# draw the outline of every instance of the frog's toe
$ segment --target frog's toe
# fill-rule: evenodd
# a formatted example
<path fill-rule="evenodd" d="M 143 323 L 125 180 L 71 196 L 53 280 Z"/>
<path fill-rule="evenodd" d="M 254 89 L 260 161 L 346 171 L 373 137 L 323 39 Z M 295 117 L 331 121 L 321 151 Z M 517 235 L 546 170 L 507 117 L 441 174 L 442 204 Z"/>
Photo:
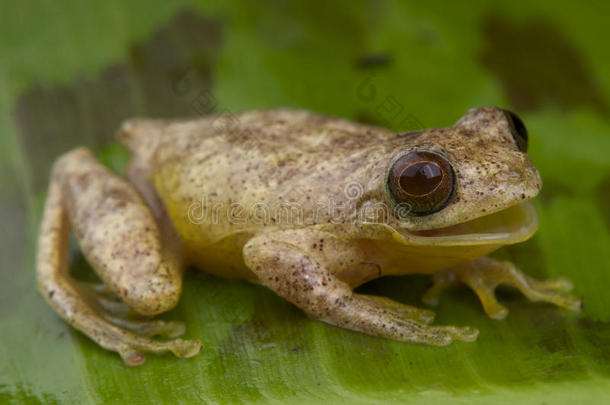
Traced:
<path fill-rule="evenodd" d="M 553 291 L 558 292 L 570 292 L 573 288 L 573 283 L 569 279 L 562 277 L 552 278 L 536 282 L 538 288 L 545 290 Z"/>
<path fill-rule="evenodd" d="M 87 294 L 90 301 L 93 301 L 93 305 L 98 313 L 108 322 L 142 336 L 154 336 L 175 337 L 180 336 L 185 333 L 185 328 L 184 324 L 180 322 L 157 320 L 141 315 L 136 312 L 125 303 L 116 299 L 111 293 L 107 293 L 101 285 L 81 285 L 81 287 Z"/>
<path fill-rule="evenodd" d="M 450 344 L 454 341 L 472 342 L 476 340 L 479 333 L 478 329 L 467 326 L 463 327 L 449 326 L 430 326 L 419 334 L 415 340 L 419 343 L 427 344 L 437 346 L 446 346 Z"/>
<path fill-rule="evenodd" d="M 560 292 L 544 290 L 533 290 L 529 291 L 522 291 L 531 301 L 538 301 L 547 302 L 566 309 L 574 311 L 580 311 L 584 306 L 583 298 Z"/>
<path fill-rule="evenodd" d="M 139 335 L 148 336 L 178 337 L 185 333 L 185 325 L 181 322 L 157 320 L 131 320 L 123 318 L 106 315 L 104 318 L 115 325 L 131 331 Z"/>
<path fill-rule="evenodd" d="M 115 316 L 97 307 L 91 314 L 90 319 L 86 320 L 86 333 L 106 349 L 118 352 L 126 364 L 134 366 L 142 364 L 145 360 L 144 352 L 162 354 L 170 351 L 178 357 L 183 358 L 191 357 L 198 353 L 202 346 L 198 340 L 175 339 L 185 333 L 185 325 L 180 322 L 146 319 L 140 315 L 136 320 L 123 316 Z M 174 339 L 164 341 L 152 340 L 150 336 L 161 336 Z"/>
<path fill-rule="evenodd" d="M 430 287 L 422 298 L 422 302 L 423 302 L 427 305 L 433 306 L 437 306 L 439 301 L 440 296 L 448 289 L 458 284 L 458 281 L 454 273 L 450 271 L 435 273 L 432 278 L 432 286 Z"/>
<path fill-rule="evenodd" d="M 405 305 L 406 308 L 395 308 L 391 309 L 397 317 L 402 317 L 414 320 L 421 323 L 428 324 L 432 323 L 434 320 L 436 315 L 434 311 L 407 306 Z"/>
<path fill-rule="evenodd" d="M 141 352 L 129 349 L 118 352 L 127 366 L 137 366 L 141 365 L 145 362 L 146 358 Z"/>
<path fill-rule="evenodd" d="M 139 348 L 143 351 L 151 351 L 149 347 L 154 347 L 154 351 L 160 350 L 155 341 L 150 340 L 136 340 L 145 337 L 158 336 L 173 338 L 183 335 L 185 331 L 185 325 L 181 322 L 159 320 L 138 314 L 124 302 L 117 300 L 116 296 L 103 284 L 78 283 L 78 288 L 82 295 L 91 305 L 96 314 L 111 325 L 125 331 L 124 335 L 119 334 L 117 347 L 115 350 L 119 352 L 128 365 L 138 365 L 144 362 L 144 355 L 134 348 Z M 200 345 L 198 341 L 178 340 L 169 343 L 166 350 L 184 355 L 178 357 L 185 357 Z"/>
<path fill-rule="evenodd" d="M 495 288 L 487 285 L 487 284 L 471 281 L 468 284 L 477 295 L 481 303 L 486 314 L 492 319 L 501 320 L 508 316 L 509 310 L 498 302 L 495 295 Z"/>
<path fill-rule="evenodd" d="M 101 295 L 108 295 L 106 296 L 114 295 L 112 291 L 110 289 L 105 283 L 101 282 L 97 283 L 81 282 L 80 281 L 76 283 L 81 288 L 85 289 L 93 293 Z"/>
<path fill-rule="evenodd" d="M 202 345 L 200 341 L 196 339 L 185 340 L 181 339 L 175 339 L 170 349 L 173 354 L 177 357 L 182 358 L 189 358 L 194 356 L 200 352 Z"/>
<path fill-rule="evenodd" d="M 463 327 L 449 326 L 440 326 L 436 331 L 443 339 L 449 343 L 453 341 L 457 341 L 472 342 L 476 340 L 479 333 L 478 329 L 467 326 Z"/>
<path fill-rule="evenodd" d="M 435 318 L 435 312 L 431 310 L 418 308 L 389 299 L 385 297 L 369 295 L 358 295 L 362 301 L 367 301 L 379 307 L 381 311 L 391 314 L 397 318 L 404 318 L 413 320 L 422 323 L 428 324 L 433 322 Z"/>
<path fill-rule="evenodd" d="M 99 308 L 98 311 L 106 313 L 110 316 L 113 317 L 141 319 L 145 319 L 145 317 L 137 313 L 132 309 L 124 302 L 102 296 L 94 297 L 96 303 Z"/>
<path fill-rule="evenodd" d="M 119 353 L 127 365 L 134 366 L 141 365 L 145 360 L 145 353 L 153 353 L 160 354 L 170 352 L 180 358 L 188 358 L 194 356 L 200 351 L 202 346 L 199 340 L 195 339 L 180 339 L 180 338 L 164 341 L 159 341 L 151 339 L 145 336 L 137 335 L 126 329 L 122 329 L 114 325 L 111 327 L 104 327 L 105 336 L 96 339 L 101 346 L 108 350 L 114 351 Z"/>
<path fill-rule="evenodd" d="M 352 314 L 358 314 L 359 330 L 372 335 L 381 336 L 397 340 L 439 346 L 445 346 L 456 340 L 469 342 L 475 340 L 478 333 L 476 329 L 469 327 L 444 326 L 430 325 L 434 317 L 434 312 L 426 310 L 421 310 L 381 297 L 355 294 L 350 301 L 352 305 L 348 312 Z"/>
<path fill-rule="evenodd" d="M 494 302 L 492 303 L 489 302 L 483 303 L 484 310 L 487 315 L 491 318 L 496 320 L 500 320 L 504 319 L 508 316 L 509 310 L 505 307 L 499 304 L 494 297 Z"/>
<path fill-rule="evenodd" d="M 109 349 L 118 352 L 126 364 L 130 366 L 138 366 L 143 364 L 146 359 L 144 352 L 162 353 L 169 351 L 173 353 L 176 357 L 183 358 L 190 358 L 197 354 L 201 350 L 202 344 L 197 340 L 191 340 L 176 339 L 166 342 L 157 342 L 151 341 L 147 342 L 142 340 L 135 341 Z"/>
<path fill-rule="evenodd" d="M 479 334 L 479 330 L 475 328 L 468 326 L 463 327 L 454 327 L 453 334 L 453 339 L 466 342 L 472 342 L 476 340 Z"/>
<path fill-rule="evenodd" d="M 541 281 L 535 279 L 523 273 L 510 262 L 500 262 L 492 261 L 488 259 L 486 263 L 491 271 L 482 274 L 487 278 L 487 283 L 493 285 L 505 284 L 516 288 L 531 301 L 547 302 L 566 309 L 574 311 L 580 311 L 583 306 L 583 301 L 581 297 L 580 298 L 567 293 L 572 289 L 572 282 L 564 278 L 554 278 Z"/>
<path fill-rule="evenodd" d="M 462 281 L 473 289 L 480 299 L 485 311 L 493 319 L 504 319 L 509 311 L 497 302 L 495 295 L 495 288 L 500 285 L 507 285 L 516 288 L 530 300 L 551 303 L 560 307 L 579 312 L 583 304 L 582 299 L 566 293 L 572 288 L 572 283 L 564 278 L 555 278 L 542 281 L 536 280 L 520 271 L 511 262 L 501 262 L 487 258 L 481 258 L 453 270 L 458 279 Z"/>
<path fill-rule="evenodd" d="M 433 322 L 435 318 L 435 312 L 430 310 L 422 309 L 420 309 L 415 319 L 427 324 L 429 324 Z"/>
<path fill-rule="evenodd" d="M 144 317 L 138 314 L 125 303 L 119 300 L 113 292 L 103 283 L 99 283 L 75 282 L 74 285 L 79 291 L 82 297 L 93 307 L 100 313 L 107 314 L 112 317 L 122 317 L 139 318 L 144 319 Z"/>

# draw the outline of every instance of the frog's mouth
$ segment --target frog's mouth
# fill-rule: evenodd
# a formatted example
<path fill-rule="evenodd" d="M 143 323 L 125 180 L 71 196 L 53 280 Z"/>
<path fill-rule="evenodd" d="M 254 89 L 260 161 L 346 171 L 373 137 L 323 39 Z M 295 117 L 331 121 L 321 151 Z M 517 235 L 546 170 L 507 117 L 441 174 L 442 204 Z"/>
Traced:
<path fill-rule="evenodd" d="M 536 211 L 532 203 L 528 201 L 488 215 L 483 216 L 452 226 L 441 228 L 419 231 L 411 231 L 407 234 L 402 235 L 410 244 L 441 245 L 474 245 L 497 244 L 509 244 L 521 242 L 531 237 L 538 228 L 538 219 Z"/>

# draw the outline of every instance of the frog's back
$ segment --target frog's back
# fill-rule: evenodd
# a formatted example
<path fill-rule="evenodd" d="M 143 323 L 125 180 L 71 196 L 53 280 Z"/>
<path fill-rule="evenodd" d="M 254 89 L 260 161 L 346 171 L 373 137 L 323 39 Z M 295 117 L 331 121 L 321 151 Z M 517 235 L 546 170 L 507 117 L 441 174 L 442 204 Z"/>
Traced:
<path fill-rule="evenodd" d="M 372 165 L 362 165 L 363 160 L 369 161 L 375 148 L 381 148 L 392 134 L 383 129 L 330 118 L 309 112 L 288 110 L 270 110 L 184 121 L 158 121 L 137 140 L 131 138 L 126 142 L 137 160 L 146 161 L 154 185 L 184 242 L 188 253 L 211 260 L 215 257 L 241 257 L 229 254 L 241 248 L 247 239 L 264 228 L 305 226 L 304 219 L 322 199 L 340 204 L 345 195 L 344 185 L 367 177 Z M 209 269 L 224 263 L 200 263 Z M 240 260 L 236 260 L 231 266 L 240 266 Z M 385 165 L 385 160 L 379 159 L 380 164 Z"/>
<path fill-rule="evenodd" d="M 219 153 L 227 148 L 239 155 L 246 153 L 253 159 L 259 151 L 264 156 L 271 154 L 309 154 L 361 150 L 393 134 L 382 128 L 355 123 L 306 111 L 283 109 L 278 110 L 253 111 L 232 115 L 210 116 L 194 120 L 174 121 L 166 121 L 156 148 L 155 164 L 161 164 L 177 156 L 182 157 L 207 150 L 211 152 L 213 148 Z"/>
<path fill-rule="evenodd" d="M 202 201 L 206 208 L 215 206 L 223 218 L 210 216 L 201 219 L 199 225 L 214 227 L 206 233 L 225 235 L 243 227 L 238 218 L 234 223 L 223 214 L 232 206 L 246 207 L 259 203 L 271 208 L 277 204 L 318 199 L 322 197 L 337 198 L 336 193 L 344 193 L 340 185 L 352 179 L 360 179 L 363 157 L 370 157 L 371 149 L 380 147 L 391 133 L 383 129 L 330 118 L 308 112 L 287 110 L 249 112 L 232 116 L 212 117 L 195 120 L 169 123 L 160 137 L 155 152 L 150 161 L 154 184 L 175 220 L 185 215 Z"/>

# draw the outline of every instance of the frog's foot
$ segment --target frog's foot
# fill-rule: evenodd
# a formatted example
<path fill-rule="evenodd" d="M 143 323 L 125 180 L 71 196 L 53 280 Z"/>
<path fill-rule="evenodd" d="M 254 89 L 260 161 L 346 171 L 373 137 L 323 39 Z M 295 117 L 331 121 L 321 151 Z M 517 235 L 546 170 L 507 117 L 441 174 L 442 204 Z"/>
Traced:
<path fill-rule="evenodd" d="M 92 284 L 76 282 L 76 286 L 81 293 L 81 296 L 86 299 L 90 306 L 105 320 L 117 326 L 133 332 L 138 335 L 149 336 L 177 337 L 183 335 L 185 331 L 185 325 L 181 322 L 157 320 L 148 316 L 144 316 L 139 314 L 122 301 L 117 300 L 113 293 L 102 283 L 98 284 Z"/>
<path fill-rule="evenodd" d="M 75 327 L 87 335 L 105 349 L 118 352 L 127 365 L 134 366 L 141 365 L 145 360 L 144 353 L 163 353 L 170 352 L 179 357 L 192 357 L 200 351 L 201 343 L 197 340 L 174 339 L 167 341 L 156 341 L 146 336 L 158 335 L 173 337 L 183 334 L 185 325 L 177 322 L 167 322 L 159 320 L 141 320 L 145 317 L 137 315 L 123 303 L 102 297 L 92 297 L 83 292 L 82 286 L 67 276 L 58 275 L 50 278 L 40 288 L 58 314 Z M 135 320 L 128 319 L 133 316 L 138 318 Z"/>
<path fill-rule="evenodd" d="M 200 351 L 201 343 L 197 340 L 174 339 L 165 341 L 159 341 L 151 339 L 147 336 L 159 335 L 170 337 L 178 336 L 184 333 L 184 325 L 176 322 L 166 322 L 159 320 L 139 321 L 126 319 L 122 317 L 117 317 L 83 306 L 87 304 L 82 303 L 78 310 L 69 321 L 104 348 L 108 350 L 118 352 L 127 365 L 134 366 L 143 364 L 145 360 L 145 353 L 155 353 L 159 354 L 170 352 L 176 356 L 182 358 L 192 357 Z"/>
<path fill-rule="evenodd" d="M 432 277 L 432 285 L 425 294 L 422 298 L 423 302 L 428 305 L 434 306 L 438 305 L 439 299 L 443 292 L 450 288 L 455 286 L 459 284 L 459 281 L 453 271 L 445 271 L 443 272 L 435 273 Z"/>
<path fill-rule="evenodd" d="M 446 346 L 455 340 L 469 342 L 475 341 L 479 333 L 477 329 L 470 327 L 443 326 L 429 325 L 435 315 L 431 312 L 404 305 L 384 297 L 371 296 L 358 294 L 352 294 L 351 296 L 344 298 L 346 305 L 336 316 L 329 319 L 321 319 L 327 322 L 339 326 L 359 331 L 368 334 L 403 341 L 439 346 Z"/>
<path fill-rule="evenodd" d="M 181 288 L 181 272 L 178 254 L 169 250 L 165 238 L 162 243 L 157 223 L 138 194 L 129 183 L 115 176 L 97 164 L 88 151 L 80 149 L 67 154 L 59 160 L 54 169 L 45 206 L 38 243 L 37 262 L 37 279 L 39 291 L 62 318 L 106 349 L 118 352 L 128 365 L 140 365 L 145 361 L 144 352 L 159 353 L 170 352 L 179 357 L 191 357 L 200 351 L 200 341 L 176 339 L 165 341 L 156 341 L 145 335 L 162 335 L 172 337 L 183 333 L 185 327 L 178 323 L 160 321 L 142 317 L 167 311 L 177 303 Z M 112 292 L 125 303 L 113 300 L 104 285 L 88 286 L 69 277 L 67 256 L 70 225 L 74 228 L 76 238 L 89 262 Z"/>
<path fill-rule="evenodd" d="M 247 265 L 258 277 L 261 283 L 303 310 L 311 317 L 336 326 L 372 335 L 396 340 L 440 346 L 448 345 L 455 340 L 471 342 L 477 338 L 478 330 L 469 327 L 437 326 L 427 324 L 433 320 L 433 313 L 396 302 L 386 298 L 353 293 L 349 285 L 336 277 L 322 265 L 324 257 L 314 250 L 306 251 L 292 243 L 295 241 L 306 241 L 302 244 L 309 247 L 316 241 L 324 240 L 327 247 L 332 244 L 345 243 L 340 241 L 332 241 L 332 236 L 317 231 L 305 230 L 293 230 L 259 235 L 250 240 L 244 247 L 244 258 Z M 345 253 L 349 246 L 332 246 Z"/>
<path fill-rule="evenodd" d="M 504 319 L 508 313 L 508 309 L 500 304 L 495 297 L 495 290 L 497 286 L 502 284 L 515 287 L 529 299 L 535 301 L 549 302 L 563 308 L 579 312 L 583 305 L 582 299 L 566 293 L 572 288 L 572 283 L 564 278 L 556 278 L 539 281 L 526 275 L 519 270 L 511 262 L 501 262 L 483 257 L 448 271 L 436 274 L 433 278 L 434 285 L 423 298 L 424 302 L 433 305 L 437 303 L 440 295 L 445 289 L 454 285 L 461 281 L 471 287 L 478 296 L 487 315 L 494 319 Z"/>

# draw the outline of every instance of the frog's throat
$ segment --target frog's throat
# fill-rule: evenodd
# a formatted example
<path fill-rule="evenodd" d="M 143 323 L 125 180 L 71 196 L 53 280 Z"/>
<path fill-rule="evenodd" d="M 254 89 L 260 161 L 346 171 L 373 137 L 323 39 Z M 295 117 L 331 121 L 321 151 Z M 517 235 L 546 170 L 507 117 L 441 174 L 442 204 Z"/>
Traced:
<path fill-rule="evenodd" d="M 460 245 L 500 245 L 517 243 L 529 239 L 536 231 L 538 227 L 538 218 L 535 208 L 531 202 L 528 201 L 494 213 L 471 220 L 464 223 L 443 228 L 420 231 L 401 232 L 393 231 L 394 237 L 399 242 L 410 245 L 449 245 L 453 246 Z"/>

